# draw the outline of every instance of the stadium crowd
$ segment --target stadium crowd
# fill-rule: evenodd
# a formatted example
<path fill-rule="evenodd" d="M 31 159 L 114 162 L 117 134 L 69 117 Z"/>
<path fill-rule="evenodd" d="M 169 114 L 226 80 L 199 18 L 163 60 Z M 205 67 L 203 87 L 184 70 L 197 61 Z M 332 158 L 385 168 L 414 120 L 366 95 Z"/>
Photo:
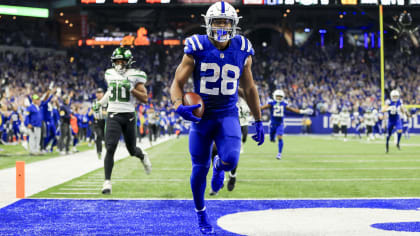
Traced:
<path fill-rule="evenodd" d="M 362 114 L 369 109 L 380 109 L 380 99 L 379 49 L 367 50 L 363 48 L 355 48 L 339 49 L 336 44 L 323 47 L 309 44 L 300 48 L 291 48 L 279 51 L 270 50 L 270 47 L 254 46 L 256 51 L 253 64 L 254 79 L 257 84 L 262 104 L 267 103 L 275 89 L 283 89 L 290 104 L 300 108 L 314 108 L 315 114 L 340 111 L 345 106 L 351 113 L 358 112 Z M 28 97 L 39 96 L 41 100 L 46 99 L 44 94 L 54 88 L 54 95 L 50 101 L 51 109 L 60 109 L 66 96 L 73 94 L 70 105 L 71 111 L 78 120 L 80 128 L 90 130 L 76 136 L 84 140 L 92 140 L 91 126 L 82 123 L 90 124 L 92 120 L 91 112 L 91 103 L 95 98 L 96 88 L 106 89 L 103 72 L 110 66 L 110 56 L 114 47 L 99 48 L 82 47 L 69 49 L 66 55 L 29 51 L 19 54 L 9 51 L 0 52 L 0 81 L 1 85 L 0 102 L 0 131 L 3 142 L 19 140 L 18 135 L 13 135 L 13 121 L 10 117 L 15 109 L 19 113 L 18 119 L 23 125 L 25 121 L 25 111 L 30 104 Z M 136 61 L 134 65 L 147 73 L 148 79 L 146 86 L 149 92 L 149 104 L 139 106 L 139 137 L 150 134 L 150 140 L 154 140 L 159 133 L 180 131 L 187 128 L 173 112 L 169 98 L 169 87 L 177 66 L 183 56 L 183 47 L 179 46 L 169 47 L 154 45 L 147 47 L 138 47 L 131 49 Z M 397 52 L 387 53 L 385 70 L 386 90 L 400 89 L 404 103 L 420 104 L 420 59 L 416 54 L 409 56 Z M 192 90 L 192 81 L 188 81 L 187 90 Z M 151 106 L 155 109 L 153 115 L 147 112 Z M 40 150 L 53 150 L 44 145 Z M 59 127 L 59 116 L 55 127 Z M 9 42 L 3 38 L 1 42 Z M 265 113 L 266 120 L 269 113 Z"/>

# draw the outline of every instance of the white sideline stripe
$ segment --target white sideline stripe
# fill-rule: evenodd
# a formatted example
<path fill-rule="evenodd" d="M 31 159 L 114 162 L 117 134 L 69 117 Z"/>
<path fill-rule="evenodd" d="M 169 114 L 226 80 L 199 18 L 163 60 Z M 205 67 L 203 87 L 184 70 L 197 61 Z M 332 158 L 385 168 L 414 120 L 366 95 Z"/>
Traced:
<path fill-rule="evenodd" d="M 318 161 L 305 161 L 303 162 L 316 163 L 320 163 L 318 162 L 325 163 L 374 163 L 378 162 L 380 163 L 387 162 L 392 163 L 411 162 L 420 162 L 420 160 L 320 160 Z"/>
<path fill-rule="evenodd" d="M 199 40 L 198 36 L 196 35 L 192 36 L 195 38 L 198 46 L 200 50 L 203 50 L 203 47 Z"/>
<path fill-rule="evenodd" d="M 206 201 L 226 201 L 230 200 L 235 201 L 242 201 L 246 200 L 259 201 L 265 201 L 270 200 L 268 201 L 289 200 L 293 201 L 306 200 L 322 200 L 320 201 L 329 200 L 394 200 L 398 199 L 405 200 L 409 199 L 410 200 L 420 200 L 419 196 L 414 196 L 412 197 L 357 197 L 351 198 L 353 197 L 339 198 L 207 198 Z M 42 200 L 78 200 L 82 201 L 91 200 L 114 200 L 129 201 L 133 200 L 152 201 L 160 200 L 171 201 L 180 201 L 178 200 L 192 201 L 192 198 L 59 198 L 61 197 L 55 198 L 51 198 L 45 197 L 47 198 L 31 198 L 29 199 Z"/>
<path fill-rule="evenodd" d="M 49 194 L 58 195 L 77 195 L 75 194 L 80 195 L 97 195 L 101 193 L 99 192 L 100 193 L 84 192 L 53 192 L 55 193 L 51 193 Z"/>
<path fill-rule="evenodd" d="M 62 191 L 72 191 L 79 190 L 77 191 L 84 190 L 100 190 L 99 186 L 100 187 L 98 184 L 98 188 L 61 188 L 57 190 Z"/>

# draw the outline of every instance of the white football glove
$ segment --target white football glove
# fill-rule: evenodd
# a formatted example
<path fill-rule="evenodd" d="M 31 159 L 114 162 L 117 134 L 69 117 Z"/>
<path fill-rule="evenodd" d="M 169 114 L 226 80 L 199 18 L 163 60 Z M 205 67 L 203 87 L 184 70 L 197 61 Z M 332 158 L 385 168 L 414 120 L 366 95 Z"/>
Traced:
<path fill-rule="evenodd" d="M 307 109 L 302 109 L 300 110 L 300 114 L 311 115 L 313 114 L 313 110 L 310 108 L 305 108 Z"/>

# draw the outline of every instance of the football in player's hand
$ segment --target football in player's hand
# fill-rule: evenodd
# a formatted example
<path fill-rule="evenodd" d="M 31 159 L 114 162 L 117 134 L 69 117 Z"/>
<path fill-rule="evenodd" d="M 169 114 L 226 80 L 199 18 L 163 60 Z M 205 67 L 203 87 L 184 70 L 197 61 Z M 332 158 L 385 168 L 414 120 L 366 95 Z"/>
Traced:
<path fill-rule="evenodd" d="M 201 107 L 197 108 L 193 110 L 193 114 L 197 117 L 201 118 L 203 116 L 204 110 L 204 103 L 202 99 L 198 94 L 192 92 L 188 92 L 184 94 L 183 99 L 183 105 L 190 106 L 190 105 L 201 104 Z"/>

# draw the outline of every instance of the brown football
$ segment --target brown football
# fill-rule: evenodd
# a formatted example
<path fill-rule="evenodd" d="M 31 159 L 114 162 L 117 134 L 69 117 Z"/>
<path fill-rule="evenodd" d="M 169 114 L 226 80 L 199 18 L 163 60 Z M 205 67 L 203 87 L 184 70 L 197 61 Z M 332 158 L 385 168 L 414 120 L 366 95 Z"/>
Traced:
<path fill-rule="evenodd" d="M 183 105 L 190 105 L 201 104 L 201 107 L 194 109 L 193 112 L 194 115 L 200 118 L 203 116 L 204 110 L 204 103 L 202 99 L 198 94 L 192 92 L 188 92 L 184 94 L 183 99 Z"/>

